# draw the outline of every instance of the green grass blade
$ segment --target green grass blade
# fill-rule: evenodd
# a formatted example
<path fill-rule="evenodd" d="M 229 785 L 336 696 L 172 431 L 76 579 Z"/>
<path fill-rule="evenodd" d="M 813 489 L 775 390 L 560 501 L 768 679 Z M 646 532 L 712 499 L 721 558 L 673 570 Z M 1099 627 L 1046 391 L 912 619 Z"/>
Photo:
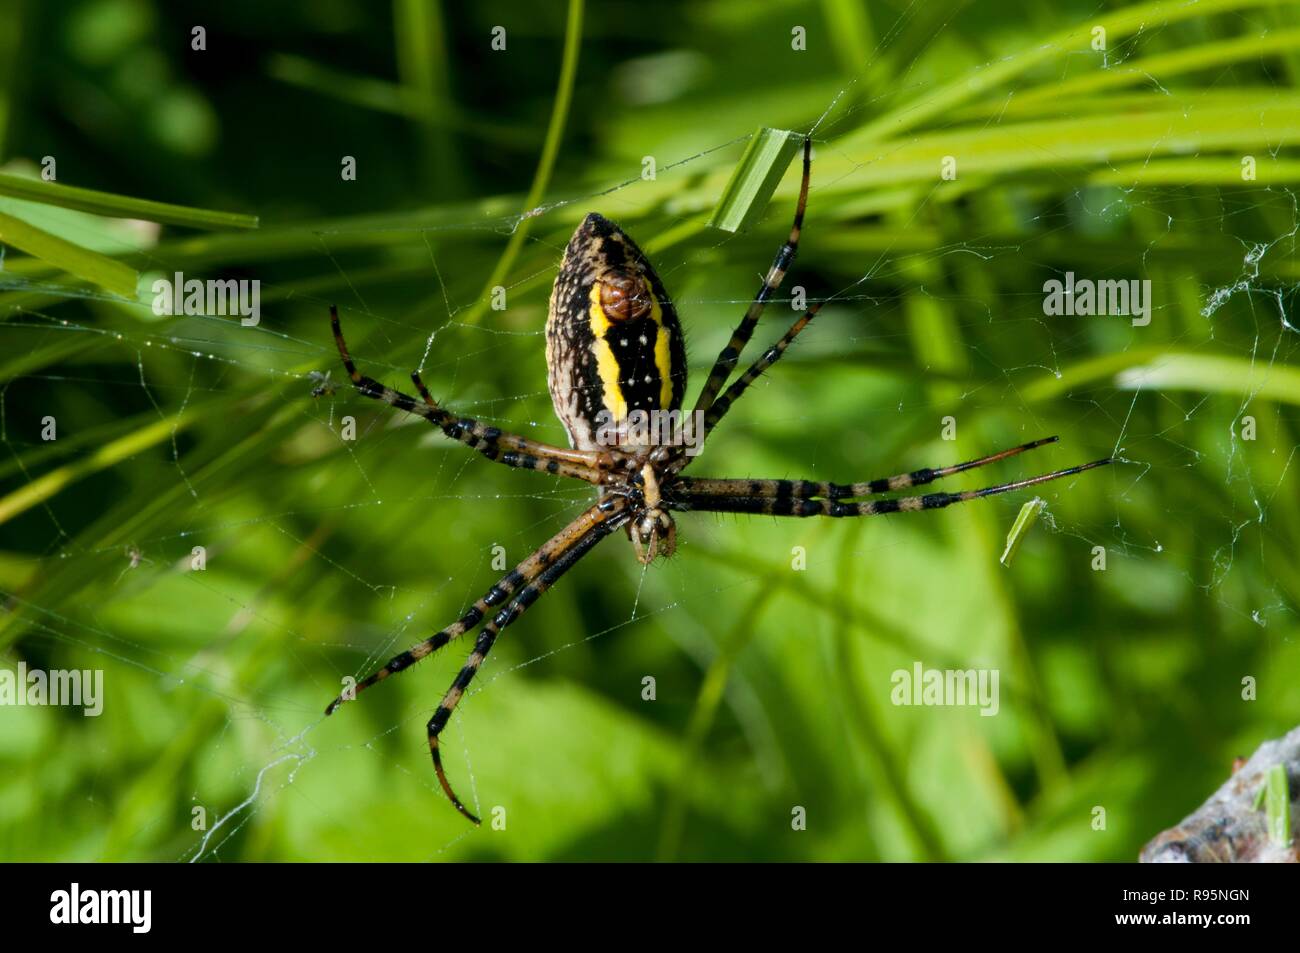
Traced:
<path fill-rule="evenodd" d="M 1123 159 L 1144 159 L 1149 156 L 1274 146 L 1300 138 L 1300 96 L 1274 94 L 1257 101 L 1243 101 L 1234 106 L 1217 105 L 1201 108 L 1192 102 L 1171 108 L 1119 115 L 1100 115 L 952 130 L 915 136 L 902 143 L 885 147 L 873 142 L 861 131 L 837 142 L 837 151 L 861 166 L 849 177 L 852 187 L 898 185 L 910 181 L 938 182 L 942 160 L 949 155 L 956 159 L 958 177 L 973 174 L 997 174 L 1033 168 L 1059 169 L 1071 165 L 1091 165 Z M 835 158 L 823 164 L 823 172 L 832 182 L 845 166 Z"/>
<path fill-rule="evenodd" d="M 1132 60 L 1118 66 L 1046 85 L 1018 94 L 1019 106 L 1047 101 L 1066 102 L 1072 97 L 1120 87 L 1152 82 L 1153 77 L 1159 77 L 1162 85 L 1172 77 L 1199 70 L 1220 69 L 1232 63 L 1254 60 L 1289 51 L 1300 45 L 1300 28 L 1255 36 L 1238 37 Z"/>
<path fill-rule="evenodd" d="M 0 156 L 7 156 L 6 141 L 13 101 L 17 93 L 17 80 L 20 75 L 20 56 L 23 44 L 25 28 L 30 29 L 24 4 L 6 4 L 5 17 L 7 21 L 5 28 L 0 30 Z"/>
<path fill-rule="evenodd" d="M 1046 506 L 1046 501 L 1038 496 L 1023 505 L 1006 538 L 1006 543 L 999 561 L 1005 567 L 1009 567 L 1024 537 L 1028 531 L 1037 521 L 1041 513 Z"/>
<path fill-rule="evenodd" d="M 873 67 L 872 51 L 878 42 L 867 5 L 856 0 L 823 0 L 822 7 L 830 31 L 830 40 L 843 74 L 851 76 L 863 73 Z"/>
<path fill-rule="evenodd" d="M 1020 392 L 1025 402 L 1034 403 L 1060 398 L 1074 390 L 1096 386 L 1114 386 L 1122 390 L 1182 390 L 1250 396 L 1300 406 L 1300 367 L 1278 362 L 1266 365 L 1243 358 L 1174 351 L 1156 346 L 1091 358 L 1062 368 L 1059 373 L 1047 374 L 1026 384 Z"/>
<path fill-rule="evenodd" d="M 530 213 L 539 205 L 548 186 L 566 126 L 576 77 L 581 44 L 584 9 L 583 0 L 570 0 L 569 5 L 560 75 L 546 137 L 530 189 L 524 203 L 524 217 L 516 226 L 505 249 L 473 307 L 469 309 L 463 320 L 466 324 L 475 325 L 485 308 L 493 289 L 503 283 L 531 229 L 534 218 Z"/>
<path fill-rule="evenodd" d="M 1278 89 L 1255 83 L 1205 89 L 1199 87 L 1160 91 L 1105 91 L 1092 95 L 1063 98 L 1037 99 L 1027 102 L 1021 98 L 980 102 L 961 109 L 949 117 L 955 126 L 994 119 L 999 124 L 1014 121 L 1063 115 L 1075 116 L 1100 113 L 1115 115 L 1131 112 L 1165 109 L 1175 103 L 1187 103 L 1198 108 L 1213 106 L 1235 106 L 1243 100 L 1262 100 L 1277 95 Z"/>
<path fill-rule="evenodd" d="M 125 298 L 135 299 L 139 274 L 127 265 L 56 236 L 0 211 L 0 243 L 11 245 L 62 270 L 98 285 Z"/>
<path fill-rule="evenodd" d="M 451 60 L 447 46 L 447 32 L 440 5 L 418 0 L 394 0 L 393 9 L 395 51 L 401 88 L 422 114 L 436 121 L 442 118 L 454 101 L 448 67 Z M 460 195 L 466 191 L 463 145 L 448 131 L 434 129 L 432 123 L 425 123 L 415 130 L 421 149 L 421 178 L 429 194 Z"/>
<path fill-rule="evenodd" d="M 137 219 L 200 229 L 250 229 L 258 227 L 259 221 L 257 216 L 194 208 L 123 196 L 0 172 L 0 194 L 17 198 L 101 215 Z"/>
<path fill-rule="evenodd" d="M 762 127 L 753 136 L 716 206 L 709 222 L 710 226 L 732 233 L 745 230 L 761 216 L 802 142 L 802 137 L 792 132 Z"/>
<path fill-rule="evenodd" d="M 1182 390 L 1243 395 L 1300 406 L 1300 367 L 1279 363 L 1268 364 L 1234 357 L 1185 353 L 1172 353 L 1154 359 L 1149 363 L 1121 370 L 1116 376 L 1115 383 L 1120 389 L 1149 391 Z"/>
<path fill-rule="evenodd" d="M 172 437 L 198 415 L 192 410 L 174 416 L 158 420 L 136 431 L 109 443 L 92 453 L 71 463 L 51 471 L 27 483 L 0 499 L 0 525 L 34 506 L 47 501 L 69 486 L 86 477 L 108 468 Z"/>
<path fill-rule="evenodd" d="M 1167 159 L 1130 163 L 1094 172 L 1089 177 L 1089 182 L 1096 185 L 1142 186 L 1165 186 L 1184 185 L 1257 187 L 1300 183 L 1300 160 L 1275 158 L 1265 152 L 1254 157 L 1256 161 L 1253 180 L 1243 179 L 1243 166 L 1240 157 L 1218 157 Z"/>
<path fill-rule="evenodd" d="M 334 99 L 352 106 L 428 122 L 430 114 L 422 109 L 422 104 L 411 96 L 407 90 L 391 81 L 338 70 L 320 65 L 305 57 L 279 53 L 267 58 L 266 72 L 271 78 L 317 95 Z"/>
<path fill-rule="evenodd" d="M 859 135 L 864 141 L 876 142 L 912 129 L 936 116 L 947 115 L 955 108 L 1001 86 L 1008 81 L 1051 59 L 1089 50 L 1093 28 L 1100 26 L 1105 29 L 1110 45 L 1119 39 L 1150 28 L 1157 24 L 1166 25 L 1186 19 L 1200 17 L 1252 7 L 1281 4 L 1286 0 L 1205 0 L 1199 3 L 1188 3 L 1183 0 L 1161 0 L 1116 11 L 1112 16 L 1079 25 L 1056 34 L 1040 44 L 927 92 L 880 117 L 860 130 Z"/>
<path fill-rule="evenodd" d="M 1274 764 L 1270 768 L 1267 776 L 1265 806 L 1269 836 L 1273 844 L 1279 847 L 1286 847 L 1291 843 L 1290 801 L 1286 768 L 1285 764 Z"/>

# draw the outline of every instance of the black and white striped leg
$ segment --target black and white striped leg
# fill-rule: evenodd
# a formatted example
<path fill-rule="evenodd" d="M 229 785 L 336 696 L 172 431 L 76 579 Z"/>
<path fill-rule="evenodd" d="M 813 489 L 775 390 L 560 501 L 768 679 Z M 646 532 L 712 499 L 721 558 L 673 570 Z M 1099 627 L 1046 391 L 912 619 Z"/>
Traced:
<path fill-rule="evenodd" d="M 459 799 L 448 780 L 441 760 L 439 737 L 493 645 L 499 632 L 514 622 L 566 572 L 626 519 L 627 505 L 620 497 L 596 505 L 546 544 L 554 547 L 540 572 L 518 589 L 516 594 L 483 628 L 476 639 L 473 651 L 453 682 L 427 726 L 429 746 L 436 774 L 444 792 L 459 812 L 477 825 L 480 821 Z"/>
<path fill-rule="evenodd" d="M 717 357 L 695 407 L 696 411 L 708 412 L 737 363 L 741 353 L 751 337 L 769 299 L 777 291 L 797 253 L 807 203 L 810 179 L 811 139 L 804 139 L 803 166 L 801 185 L 793 223 L 789 237 L 778 252 L 756 296 L 725 346 Z"/>
<path fill-rule="evenodd" d="M 787 331 L 783 336 L 756 360 L 744 374 L 730 385 L 722 395 L 718 397 L 706 413 L 704 424 L 706 437 L 737 400 L 769 367 L 780 359 L 793 340 L 812 320 L 820 310 L 823 303 L 818 303 L 806 311 Z"/>
<path fill-rule="evenodd" d="M 341 705 L 366 689 L 406 669 L 478 625 L 492 609 L 508 604 L 514 596 L 536 580 L 572 543 L 578 534 L 590 528 L 591 521 L 600 511 L 598 506 L 590 509 L 563 529 L 502 577 L 482 596 L 474 602 L 468 611 L 456 622 L 395 656 L 379 669 L 360 681 L 347 698 L 341 694 L 326 707 L 325 714 L 330 715 Z M 621 504 L 621 497 L 613 501 Z"/>
<path fill-rule="evenodd" d="M 668 509 L 686 511 L 743 513 L 779 516 L 808 517 L 820 516 L 839 517 L 866 516 L 937 509 L 972 500 L 1006 493 L 1080 473 L 1112 463 L 1111 457 L 1021 480 L 975 490 L 952 493 L 942 492 L 889 499 L 853 502 L 821 496 L 769 495 L 718 495 L 712 492 L 690 492 L 684 479 L 664 492 Z M 699 483 L 735 483 L 738 487 L 757 482 L 773 485 L 788 484 L 816 487 L 820 484 L 803 481 L 695 481 Z"/>
<path fill-rule="evenodd" d="M 783 499 L 805 499 L 823 498 L 835 500 L 850 499 L 925 485 L 948 476 L 985 466 L 1058 441 L 1058 437 L 1053 435 L 962 463 L 935 468 L 922 468 L 914 471 L 852 484 L 840 484 L 824 481 L 720 479 L 680 477 L 673 484 L 674 489 L 693 496 L 735 497 L 742 496 Z"/>
<path fill-rule="evenodd" d="M 478 625 L 492 608 L 501 607 L 484 627 L 467 662 L 428 724 L 429 743 L 436 772 L 444 791 L 457 809 L 477 824 L 478 819 L 464 807 L 451 788 L 441 762 L 437 738 L 496 638 L 496 634 L 516 619 L 594 546 L 626 521 L 630 505 L 624 497 L 613 497 L 591 507 L 566 526 L 491 587 L 457 622 L 396 656 L 380 669 L 358 683 L 354 692 L 336 697 L 324 711 L 328 716 L 357 693 L 405 669 Z"/>
<path fill-rule="evenodd" d="M 423 397 L 423 402 L 359 373 L 350 355 L 342 331 L 337 309 L 331 305 L 331 323 L 339 354 L 353 384 L 359 393 L 421 417 L 438 427 L 449 437 L 463 443 L 492 460 L 513 467 L 540 471 L 581 480 L 598 485 L 608 482 L 608 474 L 617 466 L 618 456 L 609 452 L 578 451 L 534 441 L 448 412 L 434 401 L 417 374 L 411 375 Z"/>

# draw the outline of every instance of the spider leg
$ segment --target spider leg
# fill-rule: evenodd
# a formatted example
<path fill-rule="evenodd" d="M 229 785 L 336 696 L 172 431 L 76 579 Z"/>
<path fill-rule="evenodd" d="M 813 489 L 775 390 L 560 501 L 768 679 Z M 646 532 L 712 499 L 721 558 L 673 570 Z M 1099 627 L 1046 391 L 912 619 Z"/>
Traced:
<path fill-rule="evenodd" d="M 476 825 L 481 822 L 459 799 L 448 780 L 441 760 L 439 736 L 492 647 L 499 632 L 514 622 L 566 572 L 589 552 L 593 547 L 625 521 L 628 504 L 621 498 L 612 498 L 593 507 L 564 529 L 538 551 L 538 555 L 546 554 L 540 564 L 544 567 L 520 587 L 514 597 L 480 631 L 471 654 L 427 724 L 428 741 L 437 777 L 446 795 L 458 811 Z"/>
<path fill-rule="evenodd" d="M 551 473 L 600 485 L 607 482 L 606 472 L 616 467 L 617 457 L 609 452 L 571 450 L 535 441 L 450 413 L 435 402 L 416 372 L 412 377 L 425 402 L 390 388 L 358 371 L 347 348 L 336 307 L 330 306 L 332 330 L 342 361 L 356 390 L 365 396 L 382 401 L 398 409 L 421 416 L 439 428 L 449 437 L 464 443 L 490 459 L 508 466 Z"/>
<path fill-rule="evenodd" d="M 730 385 L 722 395 L 718 397 L 705 414 L 704 427 L 705 437 L 713 429 L 734 403 L 762 373 L 779 360 L 794 339 L 811 321 L 824 304 L 819 302 L 806 311 L 804 315 L 794 322 L 787 332 L 758 359 L 749 368 L 744 374 Z"/>
<path fill-rule="evenodd" d="M 575 534 L 591 529 L 595 518 L 608 519 L 601 508 L 621 510 L 624 497 L 613 497 L 610 501 L 593 506 L 577 518 L 502 577 L 480 597 L 460 619 L 426 639 L 393 657 L 385 665 L 357 683 L 349 699 L 340 694 L 325 708 L 325 715 L 330 715 L 341 705 L 369 687 L 402 671 L 477 626 L 492 608 L 507 604 L 543 573 L 575 538 Z"/>
<path fill-rule="evenodd" d="M 780 286 L 797 253 L 803 220 L 806 208 L 810 181 L 811 140 L 806 138 L 804 142 L 802 180 L 792 228 L 787 240 L 778 252 L 762 286 L 726 345 L 719 354 L 694 408 L 707 414 L 734 368 L 744 348 L 750 339 L 768 300 Z"/>
<path fill-rule="evenodd" d="M 671 486 L 664 494 L 669 509 L 709 512 L 723 512 L 802 517 L 822 516 L 839 517 L 865 516 L 936 509 L 980 498 L 1002 494 L 1069 476 L 1112 463 L 1113 459 L 1107 458 L 1025 479 L 975 490 L 952 493 L 942 492 L 888 499 L 845 503 L 839 499 L 765 495 L 720 496 L 679 490 L 677 485 Z M 739 485 L 747 486 L 754 482 L 774 484 L 789 483 L 794 481 L 733 481 Z"/>
<path fill-rule="evenodd" d="M 480 633 L 471 656 L 428 724 L 429 743 L 436 772 L 442 787 L 456 809 L 477 824 L 479 820 L 467 810 L 451 789 L 442 766 L 438 745 L 438 736 L 500 631 L 516 619 L 597 543 L 625 521 L 629 504 L 624 497 L 612 497 L 589 508 L 499 580 L 456 622 L 391 659 L 387 664 L 357 684 L 353 695 L 403 670 L 478 625 L 492 608 L 501 607 Z M 330 715 L 349 698 L 339 695 L 326 707 L 325 714 Z"/>
<path fill-rule="evenodd" d="M 937 468 L 927 468 L 853 484 L 840 484 L 823 481 L 718 479 L 679 477 L 673 486 L 695 497 L 755 497 L 767 499 L 792 499 L 805 500 L 819 497 L 833 500 L 850 499 L 924 485 L 954 474 L 978 468 L 1058 441 L 1060 437 L 1052 435 L 973 460 Z"/>

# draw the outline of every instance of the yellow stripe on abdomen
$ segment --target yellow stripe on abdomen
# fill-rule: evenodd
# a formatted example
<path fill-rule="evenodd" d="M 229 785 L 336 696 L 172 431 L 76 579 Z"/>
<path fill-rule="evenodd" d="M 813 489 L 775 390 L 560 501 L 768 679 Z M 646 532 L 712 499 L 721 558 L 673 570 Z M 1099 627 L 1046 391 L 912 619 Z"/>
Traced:
<path fill-rule="evenodd" d="M 664 325 L 661 307 L 657 298 L 652 298 L 651 316 L 658 329 L 655 346 L 655 363 L 660 376 L 661 387 L 660 408 L 667 409 L 671 407 L 672 397 L 672 373 L 670 351 L 671 330 Z"/>
<path fill-rule="evenodd" d="M 618 363 L 604 335 L 612 325 L 601 304 L 601 285 L 598 281 L 593 284 L 590 295 L 589 319 L 594 338 L 593 345 L 597 362 L 597 371 L 602 385 L 605 405 L 613 414 L 616 421 L 623 421 L 627 415 L 627 406 L 622 387 Z"/>

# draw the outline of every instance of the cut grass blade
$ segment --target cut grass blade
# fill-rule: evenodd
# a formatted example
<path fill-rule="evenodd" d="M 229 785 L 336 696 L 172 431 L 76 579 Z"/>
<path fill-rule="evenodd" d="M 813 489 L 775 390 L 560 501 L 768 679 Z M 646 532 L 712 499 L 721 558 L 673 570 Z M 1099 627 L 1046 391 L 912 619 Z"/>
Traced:
<path fill-rule="evenodd" d="M 747 229 L 761 216 L 802 142 L 802 137 L 790 131 L 762 127 L 753 136 L 716 206 L 709 222 L 710 227 L 733 233 Z"/>
<path fill-rule="evenodd" d="M 1263 790 L 1269 840 L 1277 847 L 1287 847 L 1291 843 L 1290 804 L 1289 788 L 1286 768 L 1285 764 L 1275 764 L 1270 767 Z"/>
<path fill-rule="evenodd" d="M 258 216 L 193 208 L 118 195 L 0 172 L 0 194 L 26 200 L 102 215 L 142 220 L 206 230 L 258 228 Z"/>
<path fill-rule="evenodd" d="M 10 215 L 0 212 L 0 243 L 11 245 L 62 270 L 98 285 L 125 298 L 135 299 L 139 274 L 127 265 L 58 237 Z"/>
<path fill-rule="evenodd" d="M 1009 567 L 1024 537 L 1028 531 L 1037 521 L 1041 513 L 1046 506 L 1046 501 L 1038 496 L 1023 505 L 1014 523 L 1007 535 L 1004 550 L 1000 558 L 1000 563 L 1005 567 Z"/>

